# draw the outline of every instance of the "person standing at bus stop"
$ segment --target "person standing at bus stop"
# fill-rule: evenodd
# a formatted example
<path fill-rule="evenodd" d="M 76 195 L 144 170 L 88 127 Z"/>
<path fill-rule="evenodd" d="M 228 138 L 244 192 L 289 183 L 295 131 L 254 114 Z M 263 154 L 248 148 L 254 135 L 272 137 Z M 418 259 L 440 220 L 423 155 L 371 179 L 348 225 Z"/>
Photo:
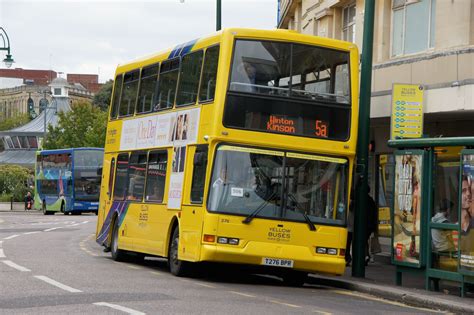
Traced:
<path fill-rule="evenodd" d="M 370 195 L 370 186 L 368 186 L 367 191 L 368 191 L 367 202 L 367 218 L 366 241 L 366 257 L 365 261 L 367 266 L 369 261 L 371 261 L 370 250 L 369 251 L 370 246 L 369 245 L 370 237 L 373 233 L 375 238 L 375 233 L 377 229 L 377 206 L 374 200 Z"/>

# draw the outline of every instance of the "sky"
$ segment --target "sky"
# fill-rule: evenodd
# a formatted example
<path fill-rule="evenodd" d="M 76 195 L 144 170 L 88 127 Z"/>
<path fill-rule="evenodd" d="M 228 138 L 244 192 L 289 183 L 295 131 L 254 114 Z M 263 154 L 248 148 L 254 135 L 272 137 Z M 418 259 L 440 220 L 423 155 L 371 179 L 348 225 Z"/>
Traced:
<path fill-rule="evenodd" d="M 99 82 L 103 83 L 113 77 L 117 65 L 215 32 L 216 24 L 216 0 L 79 0 L 0 0 L 0 26 L 4 28 L 10 39 L 11 54 L 15 62 L 11 68 L 52 70 L 65 73 L 76 73 L 99 74 Z M 222 0 L 222 27 L 247 27 L 265 29 L 274 29 L 277 23 L 277 0 Z M 6 51 L 0 51 L 0 60 L 4 60 Z M 6 67 L 1 62 L 0 67 Z"/>

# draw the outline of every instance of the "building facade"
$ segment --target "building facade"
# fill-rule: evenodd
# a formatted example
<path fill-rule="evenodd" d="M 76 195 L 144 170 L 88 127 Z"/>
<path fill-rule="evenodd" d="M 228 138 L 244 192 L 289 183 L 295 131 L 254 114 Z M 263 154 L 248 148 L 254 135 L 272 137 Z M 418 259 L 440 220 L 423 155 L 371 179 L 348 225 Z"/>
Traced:
<path fill-rule="evenodd" d="M 371 110 L 371 141 L 375 146 L 375 151 L 372 155 L 372 170 L 378 169 L 377 164 L 380 156 L 393 152 L 387 145 L 390 135 L 390 121 L 392 85 L 398 83 L 424 85 L 424 134 L 431 137 L 444 136 L 473 136 L 474 130 L 474 0 L 376 0 L 375 5 Z M 279 28 L 295 30 L 302 33 L 354 42 L 362 52 L 363 26 L 365 0 L 279 0 Z"/>
<path fill-rule="evenodd" d="M 0 69 L 0 83 L 4 83 L 0 88 L 0 121 L 28 112 L 28 100 L 31 99 L 34 104 L 35 111 L 38 115 L 39 109 L 39 103 L 41 99 L 46 98 L 50 104 L 52 96 L 66 93 L 71 104 L 82 101 L 92 101 L 95 92 L 99 90 L 101 86 L 98 82 L 98 75 L 92 74 L 67 74 L 67 80 L 58 76 L 55 71 L 47 70 L 6 69 L 5 69 Z M 62 89 L 62 91 L 54 90 L 54 86 L 59 84 Z M 67 86 L 67 90 L 63 89 Z"/>

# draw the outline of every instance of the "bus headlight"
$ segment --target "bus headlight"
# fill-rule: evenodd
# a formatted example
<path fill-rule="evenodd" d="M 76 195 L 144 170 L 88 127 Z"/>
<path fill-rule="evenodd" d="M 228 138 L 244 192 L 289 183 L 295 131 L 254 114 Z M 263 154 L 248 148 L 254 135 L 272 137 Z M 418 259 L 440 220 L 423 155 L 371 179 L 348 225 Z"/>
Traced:
<path fill-rule="evenodd" d="M 326 254 L 327 252 L 327 248 L 323 247 L 317 247 L 316 250 L 317 253 L 320 254 Z"/>
<path fill-rule="evenodd" d="M 228 243 L 231 245 L 238 245 L 239 243 L 239 239 L 235 238 L 230 238 Z"/>
<path fill-rule="evenodd" d="M 238 245 L 239 243 L 239 239 L 237 238 L 219 237 L 217 239 L 217 243 L 221 244 Z"/>
<path fill-rule="evenodd" d="M 333 248 L 328 248 L 327 253 L 327 254 L 332 255 L 337 255 L 337 249 Z"/>
<path fill-rule="evenodd" d="M 227 244 L 228 242 L 228 238 L 224 237 L 218 237 L 217 242 L 217 243 L 222 244 Z"/>

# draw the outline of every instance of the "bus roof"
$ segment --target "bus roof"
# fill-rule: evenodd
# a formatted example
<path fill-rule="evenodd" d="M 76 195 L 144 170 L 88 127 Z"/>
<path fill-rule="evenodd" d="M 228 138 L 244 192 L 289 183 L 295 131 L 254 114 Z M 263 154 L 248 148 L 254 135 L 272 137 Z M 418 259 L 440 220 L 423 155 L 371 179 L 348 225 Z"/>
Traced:
<path fill-rule="evenodd" d="M 170 59 L 183 55 L 193 50 L 197 50 L 205 47 L 214 45 L 222 41 L 222 39 L 228 36 L 234 37 L 244 37 L 259 39 L 266 39 L 284 41 L 291 41 L 310 44 L 316 44 L 333 48 L 338 48 L 342 50 L 350 50 L 357 49 L 356 45 L 352 43 L 334 39 L 303 34 L 297 32 L 292 30 L 281 29 L 265 30 L 246 28 L 227 28 L 212 34 L 186 42 L 153 54 L 147 55 L 132 61 L 123 64 L 119 64 L 116 70 L 115 76 L 140 67 L 150 65 L 163 60 Z"/>
<path fill-rule="evenodd" d="M 56 154 L 71 153 L 75 151 L 81 151 L 85 150 L 92 151 L 90 150 L 100 151 L 104 151 L 104 149 L 103 148 L 91 147 L 83 147 L 79 148 L 69 148 L 61 149 L 45 150 L 37 151 L 37 155 Z"/>

